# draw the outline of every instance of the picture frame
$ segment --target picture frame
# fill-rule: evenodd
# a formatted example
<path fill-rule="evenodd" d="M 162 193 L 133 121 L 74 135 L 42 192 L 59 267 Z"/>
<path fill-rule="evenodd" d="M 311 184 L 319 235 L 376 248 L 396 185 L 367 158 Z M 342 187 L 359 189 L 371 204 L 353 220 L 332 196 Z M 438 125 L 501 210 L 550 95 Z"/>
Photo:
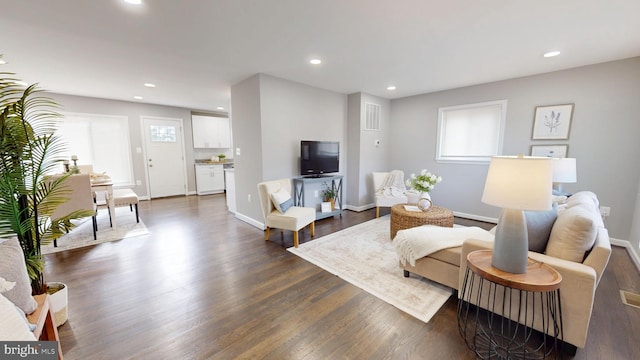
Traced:
<path fill-rule="evenodd" d="M 556 158 L 564 158 L 568 156 L 568 145 L 564 144 L 558 144 L 556 145 L 531 145 L 531 156 L 549 157 Z"/>
<path fill-rule="evenodd" d="M 536 106 L 535 111 L 532 135 L 532 140 L 568 140 L 571 126 L 574 103 L 568 104 L 553 105 L 541 106 Z"/>
<path fill-rule="evenodd" d="M 331 206 L 331 202 L 322 202 L 321 205 L 321 212 L 324 213 L 328 213 L 332 211 Z"/>

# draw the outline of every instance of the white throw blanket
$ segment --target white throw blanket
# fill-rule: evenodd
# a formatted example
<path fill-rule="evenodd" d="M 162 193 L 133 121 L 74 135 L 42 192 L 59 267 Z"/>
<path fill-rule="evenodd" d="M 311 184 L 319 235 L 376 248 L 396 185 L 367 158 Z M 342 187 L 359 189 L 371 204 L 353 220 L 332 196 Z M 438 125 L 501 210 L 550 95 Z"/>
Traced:
<path fill-rule="evenodd" d="M 393 240 L 400 261 L 404 266 L 408 261 L 411 266 L 415 266 L 416 260 L 438 251 L 448 248 L 461 246 L 466 239 L 471 238 L 489 241 L 494 241 L 494 235 L 487 231 L 478 227 L 458 227 L 450 228 L 431 225 L 426 225 L 403 230 L 399 230 Z"/>
<path fill-rule="evenodd" d="M 376 189 L 377 194 L 387 196 L 393 196 L 395 197 L 404 195 L 406 189 L 404 179 L 404 175 L 403 171 L 399 170 L 392 170 L 386 177 L 384 181 L 381 185 L 379 189 Z"/>

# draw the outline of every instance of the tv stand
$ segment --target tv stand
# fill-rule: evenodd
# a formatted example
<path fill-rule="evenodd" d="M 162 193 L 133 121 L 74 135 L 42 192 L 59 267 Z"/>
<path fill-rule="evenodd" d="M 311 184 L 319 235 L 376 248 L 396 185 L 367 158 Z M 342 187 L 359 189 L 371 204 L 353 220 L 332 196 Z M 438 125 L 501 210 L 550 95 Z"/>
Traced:
<path fill-rule="evenodd" d="M 305 206 L 305 185 L 321 182 L 325 182 L 330 181 L 332 189 L 336 190 L 335 206 L 335 210 L 328 212 L 316 211 L 316 220 L 339 215 L 342 217 L 342 210 L 343 206 L 342 201 L 342 185 L 343 175 L 328 175 L 318 174 L 311 177 L 304 176 L 293 178 L 294 192 L 293 201 L 295 206 Z"/>

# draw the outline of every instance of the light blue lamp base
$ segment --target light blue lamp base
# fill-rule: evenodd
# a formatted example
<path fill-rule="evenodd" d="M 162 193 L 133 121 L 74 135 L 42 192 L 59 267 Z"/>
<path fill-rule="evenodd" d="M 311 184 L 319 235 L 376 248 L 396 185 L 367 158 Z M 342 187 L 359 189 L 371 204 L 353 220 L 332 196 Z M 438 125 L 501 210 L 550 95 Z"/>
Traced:
<path fill-rule="evenodd" d="M 503 209 L 496 229 L 492 261 L 492 265 L 501 270 L 511 273 L 522 274 L 527 272 L 528 254 L 528 236 L 525 216 L 523 210 L 507 209 Z"/>

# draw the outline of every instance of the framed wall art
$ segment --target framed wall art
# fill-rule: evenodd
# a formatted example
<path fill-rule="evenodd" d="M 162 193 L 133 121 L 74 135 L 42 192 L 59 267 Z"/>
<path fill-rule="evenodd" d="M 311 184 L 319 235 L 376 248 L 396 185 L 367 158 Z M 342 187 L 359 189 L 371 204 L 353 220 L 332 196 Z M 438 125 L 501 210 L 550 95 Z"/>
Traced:
<path fill-rule="evenodd" d="M 558 139 L 565 140 L 569 139 L 569 134 L 571 125 L 572 115 L 574 104 L 562 104 L 560 105 L 538 106 L 535 110 L 532 139 L 535 140 L 545 140 L 549 139 L 553 140 Z"/>
<path fill-rule="evenodd" d="M 568 145 L 531 145 L 531 156 L 549 157 L 558 158 L 563 158 L 567 157 L 568 153 Z"/>

